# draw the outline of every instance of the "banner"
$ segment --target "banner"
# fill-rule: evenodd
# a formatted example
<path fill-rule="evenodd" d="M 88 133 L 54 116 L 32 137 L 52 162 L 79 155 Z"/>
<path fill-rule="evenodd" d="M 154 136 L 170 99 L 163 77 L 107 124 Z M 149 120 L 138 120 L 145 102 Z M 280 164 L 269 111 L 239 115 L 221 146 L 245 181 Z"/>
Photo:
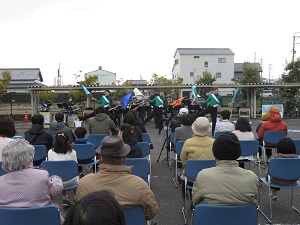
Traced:
<path fill-rule="evenodd" d="M 199 96 L 198 96 L 196 86 L 194 83 L 192 86 L 192 95 L 194 99 L 198 97 L 201 97 Z"/>
<path fill-rule="evenodd" d="M 238 87 L 235 91 L 231 101 L 232 104 L 239 103 L 242 98 L 243 98 L 243 94 L 242 90 Z"/>
<path fill-rule="evenodd" d="M 87 95 L 88 95 L 92 96 L 90 92 L 85 86 L 85 85 L 82 84 L 82 87 L 86 94 Z"/>
<path fill-rule="evenodd" d="M 131 101 L 132 95 L 131 91 L 130 93 L 129 93 L 123 97 L 120 101 L 122 104 L 123 109 L 126 109 L 128 105 Z"/>
<path fill-rule="evenodd" d="M 186 97 L 182 97 L 178 99 L 172 103 L 171 104 L 173 108 L 181 104 L 183 99 Z"/>
<path fill-rule="evenodd" d="M 136 88 L 135 87 L 133 91 L 135 95 L 136 96 L 143 96 L 143 94 Z"/>

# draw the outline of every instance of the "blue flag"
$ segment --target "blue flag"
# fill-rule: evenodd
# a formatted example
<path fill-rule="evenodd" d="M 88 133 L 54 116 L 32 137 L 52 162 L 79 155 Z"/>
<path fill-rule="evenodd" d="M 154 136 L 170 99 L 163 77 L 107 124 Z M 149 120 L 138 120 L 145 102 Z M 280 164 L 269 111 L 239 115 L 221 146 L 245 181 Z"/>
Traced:
<path fill-rule="evenodd" d="M 193 98 L 197 98 L 198 96 L 196 86 L 194 83 L 192 86 L 192 94 Z"/>
<path fill-rule="evenodd" d="M 82 84 L 82 87 L 86 94 L 91 96 L 91 94 L 89 90 L 85 87 L 86 86 Z"/>
<path fill-rule="evenodd" d="M 238 87 L 235 91 L 234 95 L 231 101 L 233 104 L 238 103 L 239 103 L 242 98 L 243 98 L 243 94 L 242 90 Z"/>
<path fill-rule="evenodd" d="M 129 93 L 123 97 L 120 101 L 122 103 L 123 109 L 126 109 L 128 105 L 131 101 L 132 95 L 131 91 L 130 93 Z"/>

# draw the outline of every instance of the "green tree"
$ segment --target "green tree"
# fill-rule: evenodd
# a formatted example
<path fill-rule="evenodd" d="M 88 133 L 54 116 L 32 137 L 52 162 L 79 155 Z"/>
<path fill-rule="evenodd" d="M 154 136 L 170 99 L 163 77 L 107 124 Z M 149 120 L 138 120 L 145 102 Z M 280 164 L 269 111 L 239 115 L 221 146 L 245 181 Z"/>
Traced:
<path fill-rule="evenodd" d="M 300 59 L 299 57 L 296 61 L 288 63 L 287 64 L 286 62 L 285 71 L 282 75 L 282 81 L 288 83 L 293 83 L 300 82 Z"/>
<path fill-rule="evenodd" d="M 58 97 L 58 93 L 51 91 L 41 91 L 39 94 L 40 101 L 41 100 L 43 101 L 50 100 L 53 102 L 55 102 L 56 101 Z"/>
<path fill-rule="evenodd" d="M 244 62 L 243 67 L 243 75 L 242 79 L 238 81 L 240 84 L 255 83 L 260 83 L 261 81 L 260 75 L 258 70 L 253 64 L 252 66 L 250 62 Z"/>
<path fill-rule="evenodd" d="M 207 71 L 203 71 L 202 76 L 197 76 L 196 80 L 195 78 L 195 83 L 198 84 L 211 84 L 216 81 L 216 79 L 211 73 L 206 70 Z M 202 98 L 205 98 L 206 95 L 209 90 L 208 88 L 200 88 L 199 93 Z"/>
<path fill-rule="evenodd" d="M 153 74 L 151 79 L 149 83 L 149 84 L 153 85 L 162 86 L 171 86 L 182 85 L 183 81 L 183 78 L 179 77 L 176 79 L 167 79 L 166 77 L 157 75 L 158 74 Z M 181 91 L 182 90 L 178 89 L 164 88 L 163 91 L 164 91 L 166 96 L 171 96 L 174 98 L 178 98 Z"/>
<path fill-rule="evenodd" d="M 84 90 L 76 90 L 74 91 L 70 91 L 69 94 L 76 102 L 81 103 L 85 101 L 86 99 L 86 94 Z M 82 84 L 86 86 L 86 87 L 94 85 L 99 85 L 98 78 L 98 76 L 96 75 L 92 76 L 85 76 L 85 80 L 77 83 L 81 86 Z"/>
<path fill-rule="evenodd" d="M 6 93 L 4 93 L 11 79 L 11 76 L 9 71 L 4 71 L 3 70 L 2 75 L 0 79 L 0 97 L 5 94 Z"/>

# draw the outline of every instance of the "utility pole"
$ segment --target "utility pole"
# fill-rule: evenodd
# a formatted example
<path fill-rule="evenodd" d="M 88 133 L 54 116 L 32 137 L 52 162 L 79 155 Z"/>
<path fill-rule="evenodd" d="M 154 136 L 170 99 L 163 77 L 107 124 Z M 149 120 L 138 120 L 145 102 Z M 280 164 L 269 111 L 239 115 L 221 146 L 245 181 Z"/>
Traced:
<path fill-rule="evenodd" d="M 268 64 L 269 66 L 269 85 L 270 83 L 270 74 L 272 66 L 272 64 Z"/>
<path fill-rule="evenodd" d="M 256 63 L 256 55 L 257 53 L 255 51 L 254 56 L 254 63 Z"/>
<path fill-rule="evenodd" d="M 294 67 L 294 63 L 296 52 L 296 48 L 295 50 L 296 44 L 300 44 L 298 43 L 296 43 L 296 38 L 299 38 L 300 36 L 298 36 L 296 35 L 300 33 L 300 32 L 295 32 L 293 36 L 293 44 L 292 55 L 292 59 L 293 65 Z"/>
<path fill-rule="evenodd" d="M 261 57 L 260 61 L 261 71 L 262 69 L 261 76 L 261 81 L 263 81 L 263 68 L 262 70 L 263 66 L 262 65 L 263 59 Z"/>

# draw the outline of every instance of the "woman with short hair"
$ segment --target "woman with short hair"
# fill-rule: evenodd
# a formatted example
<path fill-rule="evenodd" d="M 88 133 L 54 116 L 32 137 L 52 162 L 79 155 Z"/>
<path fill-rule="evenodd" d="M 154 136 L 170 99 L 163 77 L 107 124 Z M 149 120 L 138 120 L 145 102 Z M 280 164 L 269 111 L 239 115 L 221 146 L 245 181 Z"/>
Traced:
<path fill-rule="evenodd" d="M 31 207 L 51 205 L 55 205 L 53 202 L 54 197 L 60 194 L 63 189 L 63 186 L 61 178 L 57 176 L 49 176 L 49 174 L 46 170 L 36 169 L 32 168 L 33 164 L 33 159 L 35 150 L 33 146 L 29 144 L 26 140 L 21 139 L 19 140 L 10 142 L 3 150 L 2 155 L 2 169 L 9 173 L 0 176 L 0 207 Z M 64 211 L 57 205 L 60 215 L 61 222 L 64 222 Z"/>
<path fill-rule="evenodd" d="M 12 137 L 16 135 L 16 131 L 15 127 L 14 122 L 10 117 L 3 117 L 5 118 L 0 118 L 0 161 L 2 161 L 2 151 L 5 147 L 7 145 L 12 141 L 13 141 Z"/>

